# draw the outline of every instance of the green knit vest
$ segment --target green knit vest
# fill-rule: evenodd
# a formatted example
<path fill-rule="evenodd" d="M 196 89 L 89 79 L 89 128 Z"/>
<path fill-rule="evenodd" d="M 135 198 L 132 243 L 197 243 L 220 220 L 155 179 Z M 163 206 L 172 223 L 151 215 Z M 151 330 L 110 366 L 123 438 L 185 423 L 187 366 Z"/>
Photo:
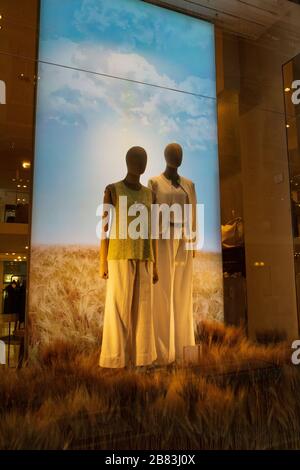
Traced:
<path fill-rule="evenodd" d="M 151 236 L 151 215 L 152 193 L 150 189 L 144 186 L 138 190 L 134 190 L 130 188 L 122 181 L 114 184 L 116 198 L 115 211 L 110 232 L 108 254 L 107 260 L 114 260 L 129 259 L 154 261 Z M 128 215 L 128 211 L 132 205 L 140 204 L 141 206 L 135 206 L 135 208 L 140 208 L 146 216 L 140 218 L 141 211 L 134 212 L 137 215 Z M 133 232 L 135 239 L 130 236 Z M 141 222 L 146 221 L 143 223 L 138 223 L 138 219 Z M 123 197 L 126 196 L 127 200 Z M 134 229 L 136 226 L 136 232 Z"/>

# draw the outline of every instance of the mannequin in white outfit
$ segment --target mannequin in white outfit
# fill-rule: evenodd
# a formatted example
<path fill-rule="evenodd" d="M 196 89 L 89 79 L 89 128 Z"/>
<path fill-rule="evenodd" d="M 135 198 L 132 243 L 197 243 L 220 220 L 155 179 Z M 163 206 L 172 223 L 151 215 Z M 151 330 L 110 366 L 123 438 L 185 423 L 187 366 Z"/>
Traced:
<path fill-rule="evenodd" d="M 178 229 L 176 220 L 172 219 L 171 213 L 170 239 L 164 239 L 161 234 L 158 241 L 158 271 L 160 275 L 160 281 L 154 286 L 153 313 L 157 355 L 157 364 L 167 364 L 175 361 L 180 363 L 183 359 L 183 346 L 191 346 L 195 344 L 193 317 L 192 286 L 194 250 L 187 249 L 186 238 L 178 238 L 174 231 Z M 191 204 L 193 217 L 193 230 L 195 229 L 196 217 L 196 196 L 194 184 L 186 178 L 179 176 L 178 169 L 182 162 L 182 149 L 179 144 L 173 143 L 167 146 L 165 150 L 166 169 L 162 174 L 149 180 L 148 185 L 156 195 L 156 204 L 166 204 L 170 206 L 175 203 L 184 208 L 184 204 Z M 179 230 L 183 229 L 183 221 Z"/>

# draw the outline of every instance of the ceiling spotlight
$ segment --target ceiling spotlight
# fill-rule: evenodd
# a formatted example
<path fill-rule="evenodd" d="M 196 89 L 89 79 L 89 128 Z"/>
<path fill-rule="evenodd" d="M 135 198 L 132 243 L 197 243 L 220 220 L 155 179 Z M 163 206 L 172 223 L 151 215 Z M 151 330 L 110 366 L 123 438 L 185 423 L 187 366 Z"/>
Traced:
<path fill-rule="evenodd" d="M 31 167 L 31 163 L 28 161 L 23 161 L 22 163 L 22 167 L 25 169 L 29 169 Z"/>
<path fill-rule="evenodd" d="M 16 255 L 15 251 L 14 253 L 13 251 L 12 255 Z"/>
<path fill-rule="evenodd" d="M 29 246 L 25 246 L 25 249 L 29 249 Z"/>
<path fill-rule="evenodd" d="M 23 188 L 27 188 L 27 185 L 23 185 Z"/>
<path fill-rule="evenodd" d="M 4 15 L 0 14 L 0 20 L 2 20 L 3 16 Z"/>
<path fill-rule="evenodd" d="M 286 128 L 290 128 L 290 125 L 288 124 L 286 124 Z"/>
<path fill-rule="evenodd" d="M 287 87 L 283 90 L 287 93 L 291 91 L 291 88 L 289 87 Z"/>
<path fill-rule="evenodd" d="M 19 188 L 22 186 L 19 184 L 16 186 Z"/>
<path fill-rule="evenodd" d="M 25 73 L 19 73 L 18 78 L 18 79 L 23 81 L 26 82 L 30 82 L 30 78 L 29 76 L 24 74 Z"/>

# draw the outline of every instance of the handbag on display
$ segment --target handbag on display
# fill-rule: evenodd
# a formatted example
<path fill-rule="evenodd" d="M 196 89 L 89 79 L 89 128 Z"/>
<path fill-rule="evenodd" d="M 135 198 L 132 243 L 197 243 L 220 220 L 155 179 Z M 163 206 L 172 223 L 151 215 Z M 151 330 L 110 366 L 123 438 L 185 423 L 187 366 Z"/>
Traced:
<path fill-rule="evenodd" d="M 237 217 L 223 225 L 221 225 L 222 245 L 223 247 L 228 248 L 242 246 L 244 243 L 244 228 L 243 221 L 241 217 Z"/>

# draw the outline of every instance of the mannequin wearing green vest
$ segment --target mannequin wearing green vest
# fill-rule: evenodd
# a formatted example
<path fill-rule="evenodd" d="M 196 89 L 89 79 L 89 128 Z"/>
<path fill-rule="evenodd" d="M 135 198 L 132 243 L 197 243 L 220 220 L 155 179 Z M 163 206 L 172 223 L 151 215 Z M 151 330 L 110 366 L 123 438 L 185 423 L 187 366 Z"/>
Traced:
<path fill-rule="evenodd" d="M 157 358 L 154 333 L 152 300 L 153 296 L 152 285 L 158 281 L 157 264 L 157 240 L 151 240 L 151 204 L 156 200 L 151 190 L 140 183 L 140 177 L 146 169 L 147 159 L 146 151 L 140 147 L 133 147 L 126 153 L 127 176 L 121 181 L 108 185 L 105 190 L 103 204 L 109 204 L 115 208 L 112 225 L 116 230 L 117 237 L 108 233 L 108 222 L 102 229 L 108 236 L 101 239 L 100 254 L 100 276 L 107 281 L 106 301 L 105 305 L 102 346 L 99 364 L 102 367 L 119 368 L 131 365 L 136 366 L 150 365 Z M 125 239 L 119 236 L 119 228 L 121 217 L 119 210 L 121 206 L 120 197 L 126 197 L 128 207 L 134 204 L 143 204 L 147 209 L 149 217 L 146 229 L 148 237 L 134 239 L 129 236 Z M 126 213 L 127 225 L 127 230 L 131 219 Z M 107 218 L 107 211 L 102 215 Z"/>

